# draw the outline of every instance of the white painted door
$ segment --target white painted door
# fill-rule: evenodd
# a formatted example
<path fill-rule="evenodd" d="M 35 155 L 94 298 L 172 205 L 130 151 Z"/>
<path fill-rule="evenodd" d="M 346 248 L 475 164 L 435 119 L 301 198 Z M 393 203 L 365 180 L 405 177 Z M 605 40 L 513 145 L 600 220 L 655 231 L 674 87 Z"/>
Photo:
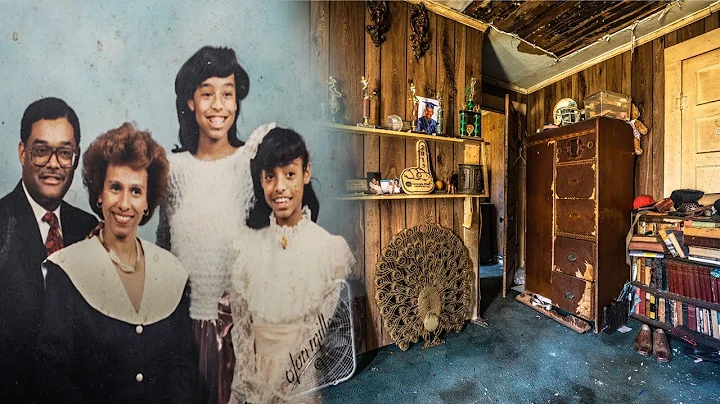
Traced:
<path fill-rule="evenodd" d="M 682 147 L 682 187 L 701 190 L 707 194 L 714 193 L 720 193 L 720 49 L 716 49 L 682 61 L 682 143 L 676 147 Z"/>

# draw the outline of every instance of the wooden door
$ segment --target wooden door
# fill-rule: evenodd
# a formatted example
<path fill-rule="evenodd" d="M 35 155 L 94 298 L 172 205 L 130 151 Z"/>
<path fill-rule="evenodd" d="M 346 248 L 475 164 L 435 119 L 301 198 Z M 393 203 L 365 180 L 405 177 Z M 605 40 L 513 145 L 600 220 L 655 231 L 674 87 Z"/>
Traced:
<path fill-rule="evenodd" d="M 664 53 L 665 73 L 664 150 L 663 185 L 664 195 L 668 196 L 674 190 L 684 188 L 702 189 L 706 194 L 720 193 L 720 85 L 720 29 L 716 29 L 665 49 Z"/>
<path fill-rule="evenodd" d="M 701 190 L 707 193 L 720 193 L 720 84 L 720 48 L 688 59 L 682 62 L 682 171 L 682 187 Z"/>
<path fill-rule="evenodd" d="M 503 260 L 503 297 L 505 297 L 512 286 L 517 265 L 518 239 L 518 188 L 518 171 L 519 137 L 520 132 L 519 128 L 520 120 L 517 112 L 513 106 L 507 93 L 505 99 L 505 138 L 504 169 L 504 198 L 503 202 L 504 210 L 502 221 L 503 244 L 502 248 Z"/>

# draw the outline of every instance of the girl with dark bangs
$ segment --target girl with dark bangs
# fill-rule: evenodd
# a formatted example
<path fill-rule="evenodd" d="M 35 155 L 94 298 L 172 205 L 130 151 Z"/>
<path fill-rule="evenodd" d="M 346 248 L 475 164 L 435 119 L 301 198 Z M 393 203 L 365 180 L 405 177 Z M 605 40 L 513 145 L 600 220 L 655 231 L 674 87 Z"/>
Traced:
<path fill-rule="evenodd" d="M 237 256 L 232 244 L 238 239 L 245 225 L 253 197 L 253 185 L 250 173 L 250 161 L 263 137 L 275 124 L 266 124 L 255 130 L 246 144 L 238 138 L 236 121 L 241 109 L 241 102 L 249 93 L 249 77 L 238 62 L 234 51 L 230 48 L 205 46 L 198 51 L 180 68 L 175 81 L 176 102 L 180 145 L 168 159 L 170 163 L 170 176 L 168 196 L 160 209 L 160 223 L 157 230 L 157 243 L 177 256 L 188 272 L 190 288 L 190 316 L 193 320 L 193 332 L 199 353 L 199 374 L 203 391 L 202 404 L 229 403 L 233 368 L 235 362 L 230 334 L 232 319 L 229 306 L 230 266 Z"/>
<path fill-rule="evenodd" d="M 235 325 L 232 331 L 234 349 L 237 357 L 243 359 L 236 362 L 233 384 L 233 393 L 237 399 L 253 403 L 292 400 L 296 383 L 288 379 L 287 372 L 291 367 L 288 355 L 301 349 L 313 334 L 322 303 L 334 282 L 349 275 L 355 262 L 348 245 L 342 237 L 332 235 L 315 223 L 319 209 L 319 203 L 310 182 L 312 169 L 307 149 L 301 136 L 290 129 L 275 128 L 268 133 L 260 145 L 256 156 L 250 163 L 256 203 L 249 216 L 247 224 L 252 229 L 244 244 L 238 247 L 240 252 L 233 268 L 233 290 L 231 305 Z M 314 377 L 311 371 L 303 373 L 300 377 Z M 321 313 L 328 319 L 333 313 Z"/>

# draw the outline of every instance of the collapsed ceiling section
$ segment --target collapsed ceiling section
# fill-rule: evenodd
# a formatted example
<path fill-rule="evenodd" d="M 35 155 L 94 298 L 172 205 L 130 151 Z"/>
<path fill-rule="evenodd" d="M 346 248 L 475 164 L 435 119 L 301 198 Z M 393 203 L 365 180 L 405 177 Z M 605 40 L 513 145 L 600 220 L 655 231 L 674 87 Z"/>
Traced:
<path fill-rule="evenodd" d="M 483 51 L 483 75 L 531 92 L 545 85 L 569 75 L 573 68 L 606 59 L 631 48 L 633 44 L 643 43 L 654 33 L 669 27 L 673 27 L 702 13 L 706 14 L 720 5 L 720 1 L 633 1 L 629 0 L 599 1 L 444 1 L 436 1 L 489 25 Z"/>

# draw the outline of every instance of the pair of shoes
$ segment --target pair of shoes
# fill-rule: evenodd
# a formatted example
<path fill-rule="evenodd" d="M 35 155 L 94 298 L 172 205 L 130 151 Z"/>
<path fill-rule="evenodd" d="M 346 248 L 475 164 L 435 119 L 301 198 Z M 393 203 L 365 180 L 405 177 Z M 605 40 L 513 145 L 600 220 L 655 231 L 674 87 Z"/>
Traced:
<path fill-rule="evenodd" d="M 643 324 L 635 339 L 633 349 L 644 356 L 649 356 L 652 352 L 656 360 L 662 363 L 669 362 L 672 355 L 668 340 L 663 330 L 659 328 L 653 333 L 647 324 Z"/>
<path fill-rule="evenodd" d="M 647 324 L 643 324 L 636 337 L 633 346 L 634 350 L 644 356 L 649 356 L 652 351 L 652 332 L 650 328 Z"/>
<path fill-rule="evenodd" d="M 655 358 L 658 362 L 665 363 L 670 361 L 672 355 L 672 351 L 669 345 L 669 342 L 663 330 L 659 328 L 654 331 L 653 337 L 653 351 Z"/>

